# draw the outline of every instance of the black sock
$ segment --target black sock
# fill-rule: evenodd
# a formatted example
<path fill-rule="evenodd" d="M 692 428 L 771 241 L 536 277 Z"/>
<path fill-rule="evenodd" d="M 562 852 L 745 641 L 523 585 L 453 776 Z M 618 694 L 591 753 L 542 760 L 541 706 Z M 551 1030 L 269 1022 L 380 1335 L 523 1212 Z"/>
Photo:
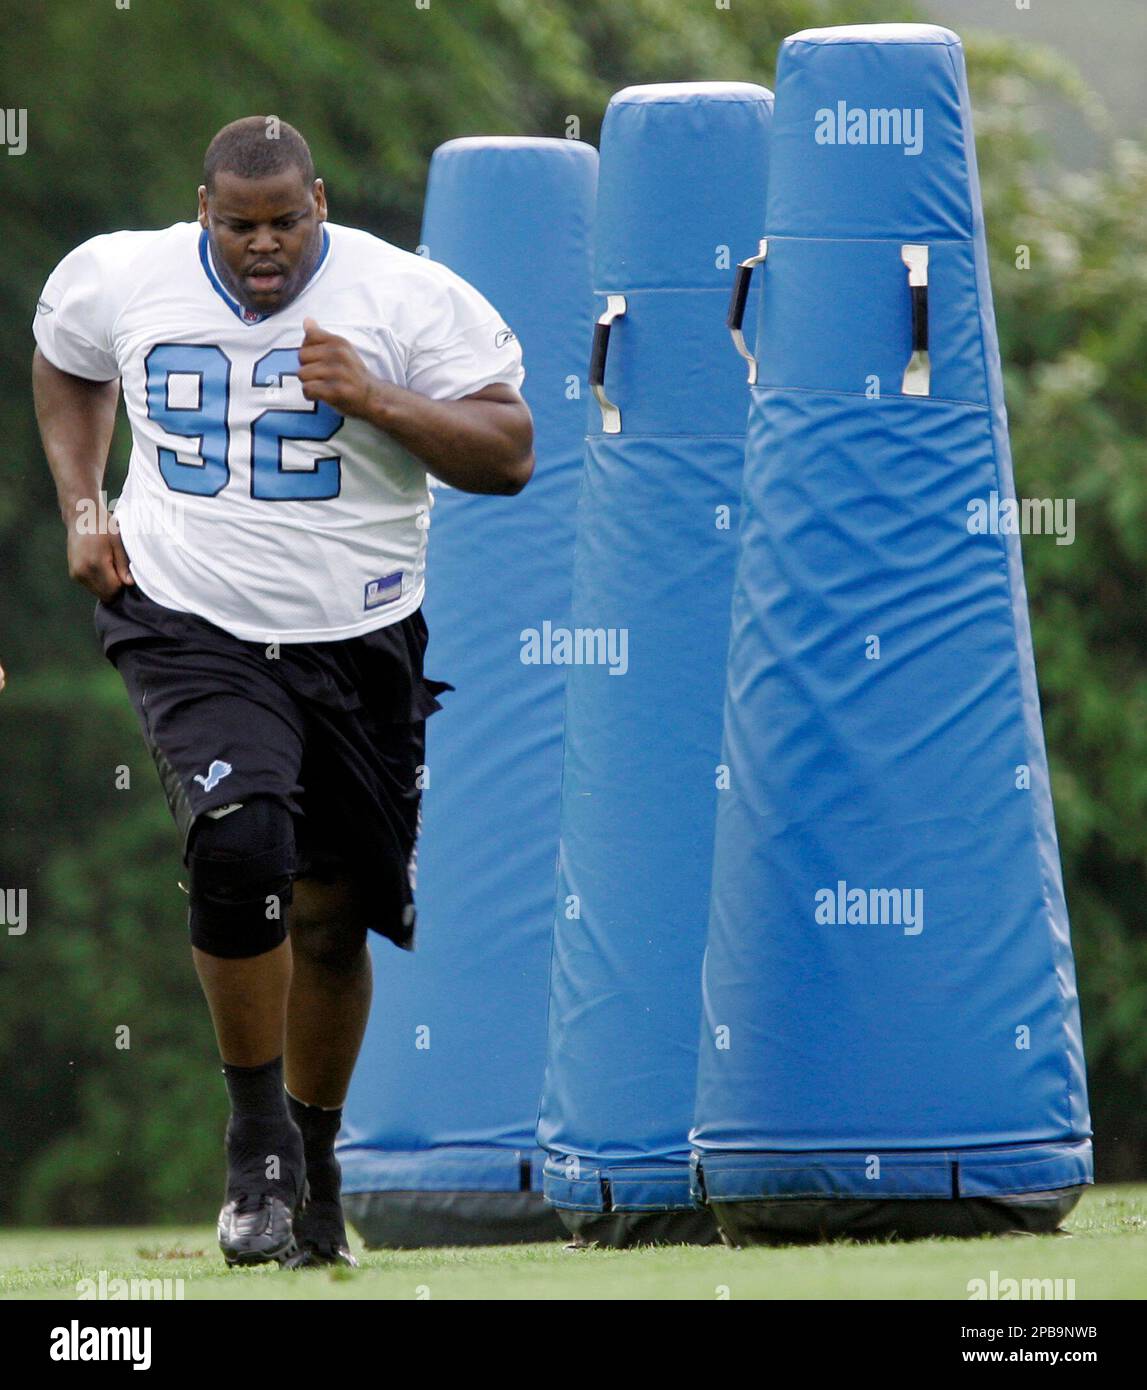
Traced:
<path fill-rule="evenodd" d="M 225 1142 L 228 1164 L 227 1199 L 242 1193 L 271 1192 L 292 1203 L 301 1200 L 304 1189 L 304 1155 L 301 1137 L 287 1110 L 282 1083 L 283 1061 L 281 1056 L 259 1066 L 245 1067 L 223 1064 L 222 1070 L 225 1077 L 232 1108 L 226 1129 Z"/>
<path fill-rule="evenodd" d="M 334 1151 L 335 1140 L 342 1121 L 342 1108 L 326 1109 L 308 1104 L 285 1092 L 288 1111 L 302 1133 L 306 1156 L 307 1174 L 312 1202 L 339 1201 L 341 1172 Z"/>
<path fill-rule="evenodd" d="M 287 1116 L 283 1086 L 283 1059 L 281 1055 L 261 1065 L 250 1067 L 238 1066 L 224 1063 L 222 1067 L 230 1099 L 233 1117 L 240 1120 L 255 1119 L 270 1121 Z"/>

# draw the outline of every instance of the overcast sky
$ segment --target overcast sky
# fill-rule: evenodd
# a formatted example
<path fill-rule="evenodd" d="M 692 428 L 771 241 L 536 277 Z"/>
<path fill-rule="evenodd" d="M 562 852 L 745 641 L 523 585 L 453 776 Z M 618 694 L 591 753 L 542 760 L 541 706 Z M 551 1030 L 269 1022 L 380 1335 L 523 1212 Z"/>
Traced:
<path fill-rule="evenodd" d="M 1147 137 L 1147 0 L 1031 0 L 1029 9 L 1017 9 L 1016 0 L 916 0 L 924 12 L 961 35 L 970 29 L 988 29 L 1051 47 L 1070 59 L 1107 106 L 1118 133 Z M 1065 129 L 1062 134 L 1078 158 L 1082 151 L 1079 132 Z M 1054 126 L 1066 120 L 1062 112 L 1049 111 L 1048 119 Z M 890 0 L 889 19 L 895 18 L 895 2 Z"/>

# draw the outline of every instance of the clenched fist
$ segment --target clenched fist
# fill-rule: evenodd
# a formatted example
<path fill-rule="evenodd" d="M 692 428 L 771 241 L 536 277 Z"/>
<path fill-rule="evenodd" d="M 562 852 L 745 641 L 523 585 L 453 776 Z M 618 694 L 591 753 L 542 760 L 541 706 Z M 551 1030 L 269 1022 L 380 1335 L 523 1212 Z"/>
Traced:
<path fill-rule="evenodd" d="M 116 597 L 122 588 L 135 582 L 130 570 L 130 562 L 118 532 L 109 531 L 91 534 L 82 533 L 73 526 L 69 528 L 67 542 L 69 577 L 88 589 L 104 602 L 109 602 Z"/>
<path fill-rule="evenodd" d="M 321 329 L 315 320 L 309 317 L 304 319 L 305 338 L 299 353 L 300 369 L 298 375 L 306 399 L 323 401 L 344 415 L 362 419 L 369 413 L 372 391 L 378 383 L 353 346 L 345 339 Z"/>

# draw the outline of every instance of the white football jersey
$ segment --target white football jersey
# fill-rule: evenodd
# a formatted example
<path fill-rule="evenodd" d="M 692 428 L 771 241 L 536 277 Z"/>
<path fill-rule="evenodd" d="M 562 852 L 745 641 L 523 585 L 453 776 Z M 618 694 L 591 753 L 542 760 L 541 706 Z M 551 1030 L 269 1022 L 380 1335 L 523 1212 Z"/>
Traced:
<path fill-rule="evenodd" d="M 96 381 L 120 377 L 133 438 L 127 481 L 114 513 L 135 575 L 146 594 L 164 606 L 199 615 L 243 640 L 292 642 L 340 640 L 398 621 L 422 602 L 431 499 L 425 466 L 384 432 L 304 397 L 296 374 L 305 316 L 350 341 L 375 375 L 433 399 L 458 399 L 497 382 L 519 388 L 524 378 L 519 342 L 491 304 L 454 271 L 357 229 L 325 222 L 322 257 L 306 287 L 288 306 L 270 315 L 252 314 L 228 294 L 216 272 L 205 231 L 191 221 L 156 231 L 125 231 L 94 237 L 63 258 L 45 285 L 33 324 L 41 352 L 61 370 Z"/>

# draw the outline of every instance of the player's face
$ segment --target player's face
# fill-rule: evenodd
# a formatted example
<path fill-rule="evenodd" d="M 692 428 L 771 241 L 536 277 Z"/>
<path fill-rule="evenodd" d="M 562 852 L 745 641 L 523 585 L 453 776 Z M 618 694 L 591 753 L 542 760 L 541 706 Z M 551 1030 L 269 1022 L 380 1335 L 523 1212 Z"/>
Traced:
<path fill-rule="evenodd" d="M 308 186 L 300 170 L 292 169 L 252 180 L 228 171 L 219 171 L 210 198 L 203 186 L 199 188 L 200 224 L 207 229 L 217 270 L 229 291 L 247 308 L 262 314 L 275 312 L 289 304 L 305 286 L 321 254 L 321 222 L 326 221 L 325 195 L 321 179 Z"/>

